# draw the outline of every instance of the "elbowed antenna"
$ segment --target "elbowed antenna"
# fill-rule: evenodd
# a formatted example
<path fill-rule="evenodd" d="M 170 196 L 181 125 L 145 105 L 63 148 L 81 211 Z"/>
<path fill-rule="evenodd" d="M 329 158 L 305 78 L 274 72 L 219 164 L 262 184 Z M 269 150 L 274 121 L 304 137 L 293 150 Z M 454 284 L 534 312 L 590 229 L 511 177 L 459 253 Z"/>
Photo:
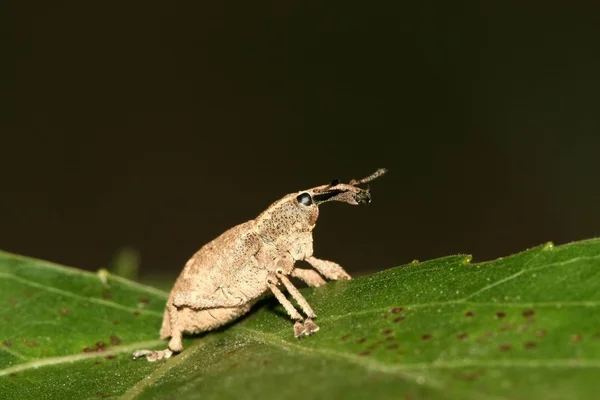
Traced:
<path fill-rule="evenodd" d="M 350 180 L 349 184 L 354 186 L 369 182 L 379 177 L 384 174 L 388 171 L 386 168 L 381 168 L 372 174 L 364 178 L 357 180 L 354 179 Z"/>

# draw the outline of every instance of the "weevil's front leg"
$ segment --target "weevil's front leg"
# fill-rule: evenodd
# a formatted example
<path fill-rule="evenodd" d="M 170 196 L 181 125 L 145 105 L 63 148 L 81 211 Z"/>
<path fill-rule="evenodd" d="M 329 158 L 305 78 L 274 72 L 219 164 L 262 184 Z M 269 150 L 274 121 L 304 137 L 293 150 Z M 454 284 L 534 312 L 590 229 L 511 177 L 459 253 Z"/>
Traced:
<path fill-rule="evenodd" d="M 310 335 L 319 330 L 319 327 L 311 320 L 316 317 L 316 315 L 307 301 L 304 297 L 292 283 L 283 273 L 281 270 L 277 270 L 277 276 L 282 283 L 283 283 L 287 290 L 296 301 L 308 318 L 304 321 L 304 335 Z"/>
<path fill-rule="evenodd" d="M 296 321 L 294 325 L 294 333 L 296 337 L 300 337 L 304 335 L 305 331 L 305 327 L 302 323 L 303 319 L 302 317 L 294 307 L 277 286 L 277 278 L 270 275 L 267 279 L 267 284 L 269 288 L 274 295 L 277 299 L 282 305 L 288 314 L 292 319 Z"/>
<path fill-rule="evenodd" d="M 318 271 L 322 274 L 328 279 L 337 280 L 343 279 L 348 280 L 352 279 L 350 275 L 338 264 L 332 261 L 322 260 L 312 256 L 311 256 L 306 259 L 307 263 L 308 262 Z"/>
<path fill-rule="evenodd" d="M 295 268 L 292 272 L 291 276 L 300 279 L 310 286 L 315 287 L 321 286 L 326 284 L 326 281 L 322 278 L 320 274 L 314 270 L 310 269 Z"/>

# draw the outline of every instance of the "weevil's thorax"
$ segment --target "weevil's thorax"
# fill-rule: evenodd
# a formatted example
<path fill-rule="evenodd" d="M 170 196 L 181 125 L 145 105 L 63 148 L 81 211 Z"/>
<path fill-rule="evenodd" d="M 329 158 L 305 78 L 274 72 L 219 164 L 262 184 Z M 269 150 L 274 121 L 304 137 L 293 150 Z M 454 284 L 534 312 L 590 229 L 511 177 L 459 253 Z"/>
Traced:
<path fill-rule="evenodd" d="M 309 240 L 312 245 L 312 231 L 315 226 L 319 213 L 318 207 L 315 203 L 304 204 L 298 199 L 299 195 L 305 192 L 300 192 L 288 195 L 274 203 L 265 211 L 256 218 L 256 226 L 257 232 L 264 241 L 274 245 L 280 251 L 289 251 L 296 260 L 302 258 L 303 249 L 306 245 L 305 241 Z"/>

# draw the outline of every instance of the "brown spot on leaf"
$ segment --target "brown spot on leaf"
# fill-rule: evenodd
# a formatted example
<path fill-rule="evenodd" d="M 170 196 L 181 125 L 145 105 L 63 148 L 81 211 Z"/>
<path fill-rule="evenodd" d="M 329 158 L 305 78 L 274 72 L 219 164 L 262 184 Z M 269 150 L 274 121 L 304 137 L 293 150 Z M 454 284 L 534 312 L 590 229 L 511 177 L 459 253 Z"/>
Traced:
<path fill-rule="evenodd" d="M 96 395 L 101 398 L 106 399 L 104 398 L 109 398 L 110 396 L 110 395 L 104 392 L 97 392 Z"/>
<path fill-rule="evenodd" d="M 342 336 L 339 338 L 342 340 L 346 340 L 351 336 L 350 334 L 346 334 Z"/>
<path fill-rule="evenodd" d="M 148 304 L 149 304 L 150 301 L 149 298 L 145 297 L 142 297 L 138 299 L 139 304 L 144 305 L 144 306 Z"/>
<path fill-rule="evenodd" d="M 87 353 L 94 352 L 101 352 L 106 350 L 106 345 L 104 342 L 100 341 L 99 341 L 93 346 L 85 347 L 83 350 L 83 352 Z"/>
<path fill-rule="evenodd" d="M 512 346 L 511 344 L 503 344 L 499 346 L 499 350 L 502 351 L 507 351 L 511 350 Z"/>
<path fill-rule="evenodd" d="M 367 339 L 366 338 L 362 338 L 358 340 L 357 343 L 361 344 L 365 342 L 366 342 Z"/>
<path fill-rule="evenodd" d="M 468 311 L 465 313 L 465 317 L 469 318 L 473 317 L 474 313 L 472 311 Z"/>
<path fill-rule="evenodd" d="M 464 340 L 468 338 L 468 334 L 465 332 L 459 334 L 455 337 L 459 340 Z"/>
<path fill-rule="evenodd" d="M 423 334 L 421 337 L 422 340 L 427 340 L 431 339 L 432 335 L 430 334 Z"/>
<path fill-rule="evenodd" d="M 69 311 L 69 309 L 65 307 L 61 307 L 60 312 L 60 314 L 64 316 L 68 315 Z"/>
<path fill-rule="evenodd" d="M 109 360 L 116 359 L 117 357 L 116 355 L 112 354 L 105 356 L 105 359 Z"/>
<path fill-rule="evenodd" d="M 394 314 L 402 312 L 405 309 L 402 307 L 395 307 L 390 310 L 390 312 Z"/>
<path fill-rule="evenodd" d="M 393 322 L 397 323 L 402 321 L 406 318 L 403 316 L 399 316 L 395 318 L 394 318 Z"/>
<path fill-rule="evenodd" d="M 396 338 L 392 336 L 388 336 L 384 339 L 387 341 L 394 341 L 395 339 Z"/>
<path fill-rule="evenodd" d="M 121 342 L 120 338 L 119 338 L 115 335 L 111 335 L 110 337 L 110 341 L 112 345 L 119 345 Z"/>
<path fill-rule="evenodd" d="M 457 379 L 468 381 L 474 381 L 483 375 L 484 375 L 484 371 L 480 369 L 480 370 L 469 372 L 462 373 L 458 373 L 455 375 Z"/>
<path fill-rule="evenodd" d="M 388 329 L 385 329 L 381 332 L 385 335 L 388 335 L 392 333 L 393 331 L 392 329 L 386 328 Z"/>
<path fill-rule="evenodd" d="M 40 345 L 36 342 L 35 341 L 26 339 L 22 339 L 22 342 L 28 347 L 33 348 L 38 346 Z"/>
<path fill-rule="evenodd" d="M 576 343 L 581 342 L 583 339 L 582 335 L 578 334 L 573 334 L 572 336 L 571 334 L 570 340 L 571 342 Z"/>
<path fill-rule="evenodd" d="M 540 329 L 536 330 L 536 337 L 542 337 L 546 335 L 547 334 L 547 330 L 545 329 Z"/>
<path fill-rule="evenodd" d="M 101 297 L 104 299 L 112 299 L 112 295 L 109 290 L 105 289 L 101 294 Z"/>
<path fill-rule="evenodd" d="M 11 347 L 12 345 L 12 341 L 8 340 L 4 340 L 6 341 L 3 341 L 3 345 L 6 347 Z"/>
<path fill-rule="evenodd" d="M 383 314 L 381 318 L 383 319 L 387 319 L 388 315 L 389 314 L 384 314 L 384 316 Z"/>
<path fill-rule="evenodd" d="M 140 312 L 136 310 L 136 311 L 133 312 L 133 315 L 137 317 L 138 316 L 140 315 Z"/>
<path fill-rule="evenodd" d="M 118 320 L 114 320 L 113 323 L 115 325 L 119 325 L 120 323 L 120 321 Z"/>
<path fill-rule="evenodd" d="M 362 350 L 359 354 L 359 356 L 367 356 L 371 354 L 371 351 L 367 350 L 363 351 Z"/>
<path fill-rule="evenodd" d="M 263 360 L 262 363 L 264 365 L 268 365 L 269 364 L 269 360 Z"/>
<path fill-rule="evenodd" d="M 13 297 L 9 298 L 9 303 L 12 305 L 16 305 L 18 301 L 17 298 Z"/>
<path fill-rule="evenodd" d="M 17 376 L 17 373 L 11 373 L 10 372 L 9 377 L 13 378 Z"/>
<path fill-rule="evenodd" d="M 385 349 L 392 350 L 399 348 L 399 345 L 395 343 L 393 344 L 391 344 L 385 347 L 387 348 Z"/>
<path fill-rule="evenodd" d="M 537 344 L 536 342 L 532 341 L 528 341 L 524 343 L 524 347 L 527 349 L 531 349 L 536 348 Z"/>
<path fill-rule="evenodd" d="M 529 310 L 524 310 L 522 313 L 523 317 L 529 318 L 534 316 L 535 314 L 535 310 L 531 309 L 527 309 Z"/>
<path fill-rule="evenodd" d="M 496 313 L 496 318 L 500 319 L 505 317 L 507 313 L 500 311 Z"/>

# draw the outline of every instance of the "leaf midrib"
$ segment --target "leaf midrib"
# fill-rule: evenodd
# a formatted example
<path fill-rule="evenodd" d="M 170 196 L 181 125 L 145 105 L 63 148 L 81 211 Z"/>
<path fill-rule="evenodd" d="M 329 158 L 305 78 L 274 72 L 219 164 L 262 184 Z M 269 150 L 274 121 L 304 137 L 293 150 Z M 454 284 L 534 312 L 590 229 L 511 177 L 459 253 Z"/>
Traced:
<path fill-rule="evenodd" d="M 100 352 L 81 353 L 65 356 L 45 358 L 24 363 L 11 367 L 0 370 L 0 376 L 3 376 L 32 369 L 64 363 L 68 363 L 90 359 L 105 357 L 108 355 L 116 354 L 126 352 L 132 352 L 141 348 L 152 348 L 165 343 L 161 340 L 154 340 L 150 341 L 146 341 L 133 343 L 126 345 L 115 346 L 110 349 Z"/>

